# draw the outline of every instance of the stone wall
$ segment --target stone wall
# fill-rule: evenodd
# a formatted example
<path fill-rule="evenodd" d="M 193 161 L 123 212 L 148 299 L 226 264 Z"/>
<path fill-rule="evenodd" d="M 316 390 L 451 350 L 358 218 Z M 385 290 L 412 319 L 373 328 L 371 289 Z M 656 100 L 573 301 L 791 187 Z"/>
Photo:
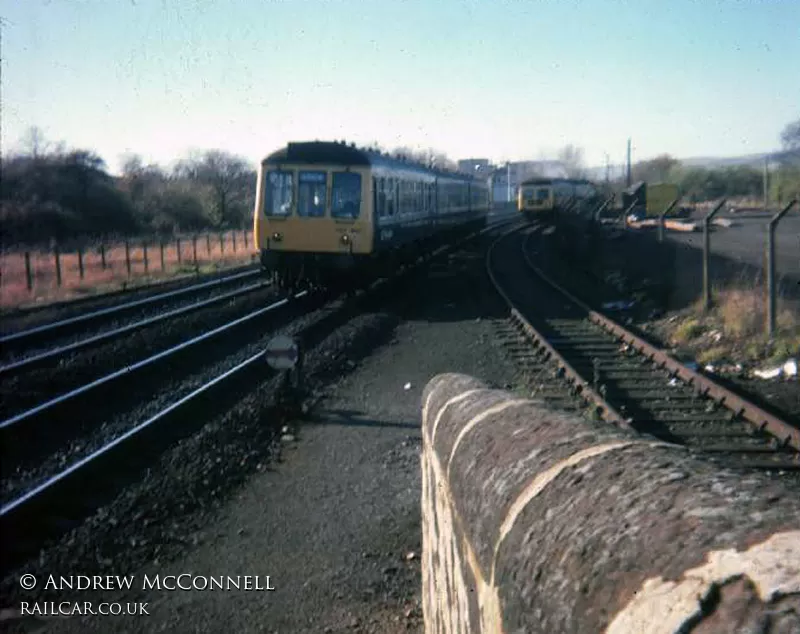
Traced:
<path fill-rule="evenodd" d="M 800 496 L 796 488 L 759 473 L 746 474 L 725 471 L 691 456 L 685 449 L 550 409 L 539 403 L 494 390 L 472 377 L 448 373 L 431 379 L 423 394 L 422 512 L 423 534 L 423 599 L 426 633 L 571 633 L 644 634 L 761 632 L 786 634 L 800 632 Z"/>

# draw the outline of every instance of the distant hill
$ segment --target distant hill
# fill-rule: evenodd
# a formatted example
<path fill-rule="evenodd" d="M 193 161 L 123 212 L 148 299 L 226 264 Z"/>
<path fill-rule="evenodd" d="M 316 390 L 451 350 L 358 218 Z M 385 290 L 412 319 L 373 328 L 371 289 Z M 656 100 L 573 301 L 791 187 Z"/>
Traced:
<path fill-rule="evenodd" d="M 712 169 L 744 165 L 745 166 L 763 166 L 765 157 L 772 155 L 774 153 L 761 153 L 735 157 L 701 157 L 680 159 L 681 163 L 688 167 L 700 167 Z"/>
<path fill-rule="evenodd" d="M 715 169 L 738 166 L 748 166 L 756 168 L 763 168 L 765 156 L 770 158 L 770 168 L 775 170 L 777 159 L 788 158 L 791 152 L 776 151 L 768 153 L 762 153 L 733 157 L 695 157 L 678 159 L 683 166 L 696 168 Z M 606 167 L 592 167 L 587 169 L 590 178 L 605 178 Z M 624 166 L 614 165 L 612 171 L 613 175 L 624 171 Z"/>

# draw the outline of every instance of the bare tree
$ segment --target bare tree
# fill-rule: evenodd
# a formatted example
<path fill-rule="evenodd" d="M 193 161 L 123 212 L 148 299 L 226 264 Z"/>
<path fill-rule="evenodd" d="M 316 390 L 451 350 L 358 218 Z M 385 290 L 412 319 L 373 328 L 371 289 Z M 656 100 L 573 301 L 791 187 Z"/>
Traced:
<path fill-rule="evenodd" d="M 632 169 L 633 181 L 664 182 L 669 180 L 671 172 L 680 165 L 679 161 L 668 154 L 662 154 L 652 159 L 635 164 Z"/>
<path fill-rule="evenodd" d="M 199 155 L 192 155 L 189 159 L 179 162 L 175 169 L 175 175 L 195 181 L 210 187 L 213 193 L 213 200 L 214 215 L 219 225 L 224 225 L 232 220 L 235 213 L 245 207 L 249 189 L 253 187 L 253 169 L 243 158 L 218 150 L 208 150 Z"/>
<path fill-rule="evenodd" d="M 560 150 L 558 154 L 558 159 L 564 166 L 570 178 L 581 178 L 586 174 L 583 165 L 583 148 L 569 144 Z"/>
<path fill-rule="evenodd" d="M 781 139 L 784 149 L 788 151 L 796 151 L 800 152 L 800 119 L 797 120 L 786 125 L 783 130 L 781 135 Z"/>
<path fill-rule="evenodd" d="M 21 143 L 23 153 L 30 156 L 35 159 L 38 159 L 48 151 L 48 144 L 42 131 L 38 126 L 32 126 L 27 129 L 22 138 Z"/>

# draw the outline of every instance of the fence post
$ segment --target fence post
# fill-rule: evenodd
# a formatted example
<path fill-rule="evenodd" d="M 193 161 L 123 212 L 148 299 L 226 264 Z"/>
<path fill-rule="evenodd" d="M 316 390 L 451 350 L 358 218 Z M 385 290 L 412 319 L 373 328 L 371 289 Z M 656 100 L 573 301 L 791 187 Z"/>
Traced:
<path fill-rule="evenodd" d="M 106 252 L 104 243 L 101 243 L 100 247 L 101 265 L 101 266 L 104 271 L 107 267 L 106 258 Z"/>
<path fill-rule="evenodd" d="M 181 245 L 181 241 L 180 237 L 177 237 L 176 240 L 177 258 L 178 264 L 181 264 L 182 262 Z"/>
<path fill-rule="evenodd" d="M 725 203 L 727 199 L 722 199 L 703 219 L 704 246 L 703 249 L 703 305 L 704 311 L 710 310 L 711 306 L 710 275 L 710 221 L 719 211 Z"/>
<path fill-rule="evenodd" d="M 26 274 L 26 278 L 28 292 L 33 290 L 33 278 L 31 266 L 30 255 L 30 251 L 25 251 L 24 255 Z"/>
<path fill-rule="evenodd" d="M 149 271 L 148 253 L 147 242 L 143 240 L 142 244 L 143 256 L 144 268 L 144 272 L 147 274 Z"/>
<path fill-rule="evenodd" d="M 79 270 L 79 277 L 82 281 L 85 277 L 84 272 L 83 248 L 79 245 L 77 250 Z"/>
<path fill-rule="evenodd" d="M 160 259 L 161 269 L 163 273 L 165 270 L 165 246 L 163 238 L 160 238 L 159 242 L 160 250 Z"/>
<path fill-rule="evenodd" d="M 219 235 L 220 251 L 221 255 L 224 254 L 224 232 L 220 232 Z"/>
<path fill-rule="evenodd" d="M 54 247 L 54 251 L 56 274 L 57 286 L 61 287 L 62 283 L 62 275 L 60 257 L 60 253 L 59 248 L 57 243 Z"/>
<path fill-rule="evenodd" d="M 627 218 L 629 214 L 637 205 L 639 201 L 634 201 L 636 202 L 631 203 L 627 209 L 625 209 L 622 216 L 623 230 L 628 231 L 628 223 Z"/>
<path fill-rule="evenodd" d="M 237 249 L 236 237 L 236 233 L 235 228 L 232 232 L 232 242 L 233 252 L 235 253 Z"/>
<path fill-rule="evenodd" d="M 612 194 L 593 214 L 593 219 L 596 223 L 600 223 L 600 214 L 614 201 L 614 197 Z"/>
<path fill-rule="evenodd" d="M 681 198 L 677 198 L 671 202 L 667 208 L 659 215 L 658 230 L 658 241 L 663 242 L 665 223 L 666 216 L 668 215 L 677 204 Z"/>
<path fill-rule="evenodd" d="M 197 257 L 197 238 L 196 234 L 192 236 L 193 252 L 193 261 L 196 273 L 199 273 L 199 269 Z"/>
<path fill-rule="evenodd" d="M 207 255 L 210 257 L 211 255 L 211 244 L 210 235 L 207 231 L 206 236 Z"/>
<path fill-rule="evenodd" d="M 125 242 L 125 248 L 126 266 L 128 277 L 130 277 L 132 273 L 131 267 L 130 248 L 129 240 L 126 237 Z"/>
<path fill-rule="evenodd" d="M 798 203 L 798 199 L 794 199 L 783 209 L 770 219 L 768 226 L 767 249 L 767 287 L 768 299 L 767 322 L 767 333 L 770 339 L 773 339 L 776 326 L 776 299 L 775 276 L 775 246 L 774 241 L 776 228 L 778 223 L 783 216 L 790 211 L 793 206 Z"/>

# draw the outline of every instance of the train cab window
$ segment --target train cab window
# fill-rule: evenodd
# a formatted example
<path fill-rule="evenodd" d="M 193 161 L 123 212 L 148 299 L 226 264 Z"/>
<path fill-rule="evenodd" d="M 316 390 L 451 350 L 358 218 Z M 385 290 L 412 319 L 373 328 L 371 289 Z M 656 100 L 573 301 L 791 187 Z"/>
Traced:
<path fill-rule="evenodd" d="M 293 199 L 293 174 L 289 171 L 282 171 L 274 170 L 268 172 L 266 181 L 265 194 L 264 214 L 267 216 L 287 216 L 291 214 Z"/>
<path fill-rule="evenodd" d="M 539 188 L 535 190 L 534 198 L 538 202 L 542 202 L 548 199 L 550 195 L 550 190 L 547 188 Z"/>
<path fill-rule="evenodd" d="M 327 177 L 325 172 L 309 171 L 299 171 L 298 206 L 297 212 L 299 216 L 306 217 L 323 217 L 325 213 L 327 194 Z"/>
<path fill-rule="evenodd" d="M 335 218 L 346 219 L 354 219 L 359 217 L 361 205 L 361 175 L 357 173 L 347 172 L 333 173 L 331 216 Z"/>

